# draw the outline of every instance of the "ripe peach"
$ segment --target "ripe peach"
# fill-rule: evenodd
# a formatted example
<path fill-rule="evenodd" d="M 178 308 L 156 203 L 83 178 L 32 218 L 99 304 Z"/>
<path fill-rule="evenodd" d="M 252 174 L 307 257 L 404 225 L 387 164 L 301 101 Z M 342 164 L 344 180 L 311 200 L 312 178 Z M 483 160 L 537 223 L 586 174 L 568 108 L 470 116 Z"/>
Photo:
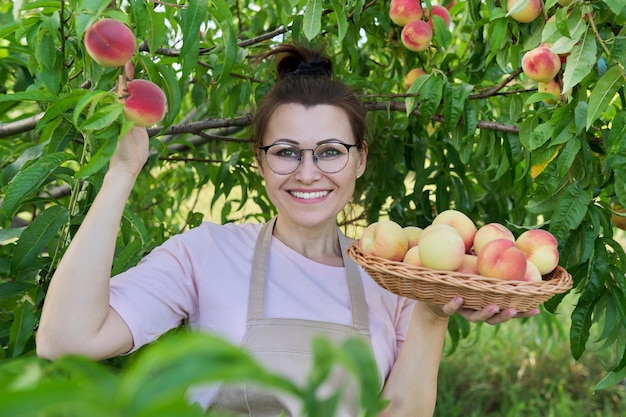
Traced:
<path fill-rule="evenodd" d="M 433 220 L 432 224 L 447 224 L 455 228 L 464 241 L 465 251 L 467 252 L 471 249 L 477 229 L 473 221 L 466 215 L 462 212 L 453 209 L 449 209 L 438 214 Z"/>
<path fill-rule="evenodd" d="M 526 272 L 527 260 L 523 252 L 516 246 L 515 242 L 508 239 L 496 239 L 487 243 L 478 254 L 477 260 L 477 264 L 480 275 L 507 280 L 521 280 L 524 276 Z"/>
<path fill-rule="evenodd" d="M 390 220 L 381 220 L 367 226 L 363 232 L 359 240 L 359 246 L 365 253 L 394 261 L 402 261 L 408 249 L 408 239 L 404 231 L 402 226 L 395 222 Z"/>
<path fill-rule="evenodd" d="M 510 240 L 514 242 L 515 238 L 512 232 L 504 226 L 498 223 L 488 223 L 488 224 L 481 226 L 477 231 L 474 237 L 474 242 L 473 247 L 474 253 L 479 254 L 482 249 L 489 241 L 502 238 Z"/>
<path fill-rule="evenodd" d="M 166 96 L 160 87 L 150 81 L 141 79 L 137 79 L 128 82 L 126 87 L 127 89 L 127 95 L 124 99 L 124 113 L 128 120 L 134 121 L 137 126 L 146 127 L 157 123 L 163 118 L 166 108 Z"/>
<path fill-rule="evenodd" d="M 86 30 L 84 38 L 85 47 L 89 55 L 99 64 L 106 67 L 120 67 L 127 63 L 132 57 L 135 51 L 136 45 L 136 39 L 130 28 L 123 23 L 114 19 L 102 19 L 95 23 Z"/>
<path fill-rule="evenodd" d="M 527 259 L 527 263 L 526 272 L 521 280 L 523 281 L 532 282 L 538 282 L 542 281 L 542 276 L 538 269 L 533 263 L 528 260 Z"/>
<path fill-rule="evenodd" d="M 526 52 L 522 58 L 522 68 L 527 77 L 534 81 L 543 82 L 547 82 L 553 79 L 561 68 L 561 60 L 558 55 L 545 46 L 539 46 Z"/>
<path fill-rule="evenodd" d="M 561 94 L 561 87 L 559 83 L 555 78 L 547 82 L 538 82 L 538 92 L 545 92 L 553 95 L 554 99 L 547 98 L 542 101 L 547 104 L 551 105 L 557 103 L 557 100 L 560 100 Z"/>
<path fill-rule="evenodd" d="M 402 262 L 416 266 L 423 266 L 420 255 L 419 246 L 414 246 L 409 248 L 405 255 Z"/>
<path fill-rule="evenodd" d="M 429 13 L 427 9 L 425 10 L 425 14 L 428 18 L 428 21 L 431 27 L 434 27 L 432 20 L 432 16 L 438 16 L 442 18 L 448 27 L 450 26 L 451 22 L 451 17 L 449 12 L 447 8 L 443 6 L 439 5 L 432 5 L 432 12 Z"/>
<path fill-rule="evenodd" d="M 414 68 L 409 71 L 405 77 L 404 83 L 405 89 L 409 89 L 415 81 L 416 79 L 423 75 L 424 75 L 428 74 L 420 68 Z"/>
<path fill-rule="evenodd" d="M 476 255 L 469 254 L 465 254 L 462 265 L 455 271 L 462 273 L 478 275 L 479 273 L 477 263 L 477 259 L 478 259 Z"/>
<path fill-rule="evenodd" d="M 428 22 L 420 20 L 415 20 L 406 24 L 402 30 L 401 35 L 401 40 L 404 46 L 411 51 L 418 52 L 426 50 L 430 46 L 433 34 L 432 29 Z"/>
<path fill-rule="evenodd" d="M 548 231 L 541 229 L 532 229 L 524 232 L 516 239 L 515 244 L 525 255 L 528 260 L 536 265 L 541 275 L 544 275 L 554 270 L 558 264 L 559 258 L 557 239 Z"/>
<path fill-rule="evenodd" d="M 417 245 L 419 240 L 419 236 L 420 236 L 423 230 L 422 228 L 415 226 L 405 226 L 403 229 L 407 237 L 408 243 L 409 248 L 410 248 Z"/>
<path fill-rule="evenodd" d="M 532 22 L 534 20 L 539 16 L 541 9 L 541 0 L 530 0 L 526 7 L 524 9 L 511 14 L 510 15 L 513 19 L 519 22 L 524 23 Z M 507 10 L 512 10 L 515 6 L 524 0 L 507 0 Z"/>
<path fill-rule="evenodd" d="M 421 19 L 423 15 L 422 7 L 419 0 L 391 0 L 389 8 L 389 16 L 394 23 L 400 26 L 404 26 L 410 22 Z"/>
<path fill-rule="evenodd" d="M 424 267 L 439 270 L 453 271 L 457 269 L 462 265 L 465 253 L 465 245 L 462 238 L 454 228 L 448 225 L 441 224 L 427 226 L 419 237 L 419 249 L 421 261 Z"/>
<path fill-rule="evenodd" d="M 418 243 L 425 235 L 441 229 L 448 230 L 452 230 L 457 231 L 452 226 L 448 224 L 441 223 L 439 224 L 431 224 L 424 228 L 422 232 L 419 237 Z"/>

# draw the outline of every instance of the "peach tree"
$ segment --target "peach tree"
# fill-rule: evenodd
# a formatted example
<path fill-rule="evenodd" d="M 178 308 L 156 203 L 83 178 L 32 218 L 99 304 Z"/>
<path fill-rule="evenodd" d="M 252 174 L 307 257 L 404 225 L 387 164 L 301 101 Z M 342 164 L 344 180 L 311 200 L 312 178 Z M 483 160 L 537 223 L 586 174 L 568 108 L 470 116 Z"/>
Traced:
<path fill-rule="evenodd" d="M 626 259 L 621 240 L 626 199 L 626 72 L 626 6 L 622 0 L 481 0 L 423 1 L 416 19 L 426 21 L 431 29 L 428 47 L 418 51 L 408 49 L 401 36 L 403 27 L 390 17 L 390 0 L 278 0 L 270 3 L 247 0 L 113 0 L 33 0 L 0 4 L 0 186 L 0 359 L 32 355 L 42 299 L 56 266 L 95 196 L 118 137 L 130 126 L 117 93 L 120 75 L 155 82 L 167 96 L 167 110 L 163 121 L 149 128 L 152 154 L 125 210 L 112 273 L 123 271 L 164 240 L 209 218 L 222 222 L 268 219 L 274 212 L 256 172 L 249 125 L 256 102 L 274 80 L 271 64 L 257 57 L 275 44 L 291 40 L 325 45 L 335 62 L 336 76 L 353 87 L 368 108 L 370 156 L 366 173 L 358 182 L 353 206 L 342 220 L 343 226 L 364 225 L 386 216 L 403 225 L 424 226 L 447 207 L 463 211 L 478 224 L 505 223 L 516 235 L 533 228 L 547 229 L 558 239 L 561 264 L 572 274 L 575 283 L 569 335 L 572 355 L 577 359 L 593 346 L 613 352 L 602 388 L 626 377 Z M 116 19 L 129 26 L 137 39 L 131 68 L 106 68 L 91 59 L 83 39 L 88 28 L 102 18 Z M 538 82 L 523 65 L 525 55 L 538 48 L 549 52 L 554 74 Z M 448 328 L 453 343 L 468 335 L 470 325 L 456 317 Z M 564 297 L 555 297 L 545 305 L 546 314 L 556 312 Z M 537 4 L 540 8 L 535 18 L 516 19 Z M 417 68 L 422 76 L 406 81 L 406 74 Z M 445 6 L 450 22 L 432 6 Z"/>

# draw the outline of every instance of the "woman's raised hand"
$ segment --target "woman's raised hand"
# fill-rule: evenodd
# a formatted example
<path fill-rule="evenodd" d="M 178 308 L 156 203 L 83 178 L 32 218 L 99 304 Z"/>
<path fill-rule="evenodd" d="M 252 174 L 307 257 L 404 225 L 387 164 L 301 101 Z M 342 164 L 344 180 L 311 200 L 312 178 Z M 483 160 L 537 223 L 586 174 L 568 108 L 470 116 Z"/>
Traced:
<path fill-rule="evenodd" d="M 120 171 L 134 175 L 138 174 L 148 159 L 149 153 L 149 138 L 146 128 L 135 126 L 124 136 L 119 139 L 115 152 L 111 159 L 109 171 Z"/>

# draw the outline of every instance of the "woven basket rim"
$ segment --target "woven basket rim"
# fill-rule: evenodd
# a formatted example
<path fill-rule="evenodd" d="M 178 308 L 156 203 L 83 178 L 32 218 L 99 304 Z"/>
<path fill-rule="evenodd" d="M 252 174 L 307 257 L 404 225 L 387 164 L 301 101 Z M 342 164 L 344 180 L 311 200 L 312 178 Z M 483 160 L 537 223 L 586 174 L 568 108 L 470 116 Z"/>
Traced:
<path fill-rule="evenodd" d="M 450 294 L 455 293 L 461 296 L 475 308 L 480 308 L 488 303 L 501 301 L 503 306 L 514 306 L 521 305 L 526 308 L 538 305 L 555 295 L 566 292 L 571 289 L 573 285 L 571 276 L 562 266 L 557 266 L 555 270 L 543 276 L 543 281 L 533 282 L 506 280 L 452 271 L 439 271 L 402 262 L 389 260 L 365 253 L 355 241 L 347 250 L 348 255 L 358 264 L 382 287 L 396 294 L 419 300 L 445 302 L 450 301 Z"/>

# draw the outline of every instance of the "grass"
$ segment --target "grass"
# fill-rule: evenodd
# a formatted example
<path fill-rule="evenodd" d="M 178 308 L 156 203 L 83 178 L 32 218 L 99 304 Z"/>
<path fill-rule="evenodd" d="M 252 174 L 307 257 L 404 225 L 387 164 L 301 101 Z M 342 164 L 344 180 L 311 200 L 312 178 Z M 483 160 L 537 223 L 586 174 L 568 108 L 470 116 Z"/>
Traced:
<path fill-rule="evenodd" d="M 475 417 L 524 417 L 528 416 L 561 417 L 616 417 L 626 415 L 626 385 L 619 384 L 602 391 L 594 391 L 594 387 L 606 373 L 603 363 L 609 359 L 610 352 L 586 352 L 579 361 L 573 359 L 569 349 L 567 330 L 568 314 L 559 315 L 556 319 L 545 311 L 539 316 L 523 320 L 514 320 L 497 326 L 473 325 L 470 339 L 466 340 L 451 355 L 443 357 L 439 377 L 438 400 L 435 417 Z"/>

